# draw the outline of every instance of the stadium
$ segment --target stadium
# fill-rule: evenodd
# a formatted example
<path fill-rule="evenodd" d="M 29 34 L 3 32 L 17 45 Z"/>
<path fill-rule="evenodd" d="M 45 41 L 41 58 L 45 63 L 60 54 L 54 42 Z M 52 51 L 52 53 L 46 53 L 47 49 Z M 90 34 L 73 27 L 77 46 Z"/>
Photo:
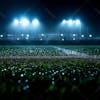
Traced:
<path fill-rule="evenodd" d="M 32 0 L 4 0 L 0 2 L 0 97 L 4 99 L 14 100 L 15 99 L 27 100 L 31 99 L 36 100 L 75 100 L 73 99 L 82 100 L 99 100 L 100 96 L 100 30 L 99 26 L 100 20 L 100 7 L 98 6 L 98 2 L 91 0 L 83 0 L 85 1 L 77 0 L 53 0 L 55 1 L 49 0 L 36 0 L 38 1 Z"/>

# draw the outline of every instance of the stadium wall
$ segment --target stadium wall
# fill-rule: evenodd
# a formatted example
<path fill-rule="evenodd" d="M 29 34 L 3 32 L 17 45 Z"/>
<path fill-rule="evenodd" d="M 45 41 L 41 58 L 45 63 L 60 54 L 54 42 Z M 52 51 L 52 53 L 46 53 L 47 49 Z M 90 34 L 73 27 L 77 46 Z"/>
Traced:
<path fill-rule="evenodd" d="M 27 40 L 18 40 L 20 41 L 16 40 L 0 40 L 0 45 L 100 45 L 100 40 L 79 40 L 77 41 L 78 40 L 72 41 L 41 41 Z"/>

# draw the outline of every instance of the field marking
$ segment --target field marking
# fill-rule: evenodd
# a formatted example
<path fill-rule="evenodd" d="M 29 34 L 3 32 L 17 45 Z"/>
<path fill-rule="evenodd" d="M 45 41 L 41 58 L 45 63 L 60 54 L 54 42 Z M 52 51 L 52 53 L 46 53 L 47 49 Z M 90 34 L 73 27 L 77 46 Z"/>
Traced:
<path fill-rule="evenodd" d="M 3 57 L 5 56 L 0 56 L 0 60 L 7 59 L 70 59 L 68 58 L 75 59 L 100 59 L 100 56 L 7 56 Z"/>
<path fill-rule="evenodd" d="M 89 57 L 91 56 L 84 53 L 81 53 L 73 50 L 67 49 L 62 48 L 57 46 L 53 46 L 54 48 L 60 51 L 61 49 L 61 51 L 69 56 L 71 55 L 81 57 Z"/>
<path fill-rule="evenodd" d="M 88 59 L 100 59 L 100 54 L 99 56 L 95 55 L 90 55 L 83 53 L 78 52 L 73 50 L 67 49 L 62 48 L 58 46 L 52 46 L 50 47 L 54 48 L 60 52 L 60 51 L 64 53 L 66 56 L 16 56 L 18 55 L 14 56 L 0 56 L 0 60 L 3 59 L 66 59 L 73 58 L 71 59 L 75 58 Z"/>

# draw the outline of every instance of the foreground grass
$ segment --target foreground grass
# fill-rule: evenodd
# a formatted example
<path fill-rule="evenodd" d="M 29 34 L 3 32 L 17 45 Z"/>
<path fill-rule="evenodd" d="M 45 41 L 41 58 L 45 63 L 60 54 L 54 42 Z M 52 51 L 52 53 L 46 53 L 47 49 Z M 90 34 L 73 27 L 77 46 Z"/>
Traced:
<path fill-rule="evenodd" d="M 4 98 L 15 99 L 22 99 L 27 100 L 31 99 L 38 100 L 55 100 L 55 98 L 58 100 L 66 100 L 66 98 L 69 100 L 75 98 L 73 99 L 84 100 L 100 100 L 98 99 L 100 96 L 100 62 L 99 60 L 87 59 L 50 59 L 52 60 L 44 59 L 16 59 L 14 60 L 10 59 L 2 60 L 4 59 L 0 60 L 0 96 Z"/>

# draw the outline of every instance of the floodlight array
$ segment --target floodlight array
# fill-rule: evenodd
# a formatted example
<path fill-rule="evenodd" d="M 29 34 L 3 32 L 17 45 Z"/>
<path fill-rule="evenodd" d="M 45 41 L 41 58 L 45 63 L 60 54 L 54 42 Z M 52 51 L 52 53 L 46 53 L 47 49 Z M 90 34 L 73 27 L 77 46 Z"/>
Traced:
<path fill-rule="evenodd" d="M 72 19 L 66 20 L 64 19 L 62 22 L 63 26 L 64 24 L 71 25 L 80 25 L 81 23 L 79 19 L 73 20 Z"/>
<path fill-rule="evenodd" d="M 31 20 L 33 21 L 31 22 L 26 18 L 23 18 L 19 19 L 14 19 L 13 24 L 17 26 L 17 25 L 26 26 L 30 25 L 31 24 L 35 26 L 38 26 L 39 24 L 39 20 L 35 18 L 36 19 Z"/>

